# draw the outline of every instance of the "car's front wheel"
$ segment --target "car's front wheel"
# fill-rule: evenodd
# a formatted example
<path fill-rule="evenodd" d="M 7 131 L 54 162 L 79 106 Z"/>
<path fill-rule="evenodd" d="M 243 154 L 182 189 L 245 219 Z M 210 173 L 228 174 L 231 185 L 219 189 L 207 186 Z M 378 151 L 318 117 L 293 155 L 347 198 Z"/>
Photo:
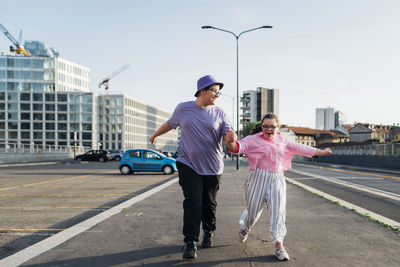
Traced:
<path fill-rule="evenodd" d="M 132 173 L 132 172 L 129 166 L 125 165 L 124 165 L 120 167 L 120 171 L 122 175 L 127 175 Z"/>
<path fill-rule="evenodd" d="M 76 157 L 75 160 L 78 161 L 82 161 L 82 158 L 80 157 Z"/>
<path fill-rule="evenodd" d="M 168 165 L 167 165 L 163 167 L 163 173 L 167 175 L 172 174 L 174 171 L 172 167 Z"/>
<path fill-rule="evenodd" d="M 99 162 L 104 162 L 105 160 L 105 158 L 101 157 L 97 160 L 99 160 Z"/>

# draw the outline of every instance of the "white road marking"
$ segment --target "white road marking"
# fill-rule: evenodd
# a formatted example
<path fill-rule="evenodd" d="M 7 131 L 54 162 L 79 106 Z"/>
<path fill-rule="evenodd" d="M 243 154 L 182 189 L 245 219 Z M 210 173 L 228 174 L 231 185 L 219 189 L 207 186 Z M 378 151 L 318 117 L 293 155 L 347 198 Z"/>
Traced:
<path fill-rule="evenodd" d="M 392 199 L 398 201 L 400 201 L 400 195 L 393 193 L 373 188 L 365 186 L 358 184 L 351 183 L 346 181 L 340 180 L 336 178 L 328 177 L 323 176 L 296 170 L 290 170 L 290 171 L 304 176 L 306 177 L 310 177 L 319 179 L 323 180 L 342 185 L 348 187 L 380 196 Z M 293 178 L 291 179 L 295 179 L 297 178 Z"/>

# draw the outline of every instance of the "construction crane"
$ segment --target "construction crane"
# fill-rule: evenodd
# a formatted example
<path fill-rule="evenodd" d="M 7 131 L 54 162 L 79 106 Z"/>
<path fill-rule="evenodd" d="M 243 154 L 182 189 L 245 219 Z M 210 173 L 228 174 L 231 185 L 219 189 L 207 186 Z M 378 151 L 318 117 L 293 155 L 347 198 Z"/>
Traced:
<path fill-rule="evenodd" d="M 107 90 L 109 89 L 109 83 L 108 85 L 109 80 L 116 76 L 125 70 L 130 67 L 130 64 L 127 64 L 119 68 L 109 75 L 102 80 L 103 81 L 99 83 L 98 87 L 101 88 L 102 85 L 104 85 L 106 91 Z"/>
<path fill-rule="evenodd" d="M 31 54 L 27 51 L 24 48 L 21 43 L 22 37 L 22 30 L 20 31 L 19 40 L 19 41 L 16 40 L 2 24 L 0 24 L 0 29 L 4 34 L 14 45 L 15 46 L 10 46 L 10 50 L 11 52 L 15 52 L 17 54 L 21 54 L 25 56 L 31 56 Z"/>

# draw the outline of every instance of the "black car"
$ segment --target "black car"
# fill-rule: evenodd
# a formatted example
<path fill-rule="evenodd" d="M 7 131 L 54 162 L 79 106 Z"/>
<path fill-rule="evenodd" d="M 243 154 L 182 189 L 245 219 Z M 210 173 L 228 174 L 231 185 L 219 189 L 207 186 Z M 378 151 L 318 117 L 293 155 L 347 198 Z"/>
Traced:
<path fill-rule="evenodd" d="M 75 160 L 80 161 L 97 161 L 104 162 L 110 160 L 111 160 L 111 155 L 109 151 L 105 150 L 91 150 L 81 155 L 77 155 L 75 158 Z"/>

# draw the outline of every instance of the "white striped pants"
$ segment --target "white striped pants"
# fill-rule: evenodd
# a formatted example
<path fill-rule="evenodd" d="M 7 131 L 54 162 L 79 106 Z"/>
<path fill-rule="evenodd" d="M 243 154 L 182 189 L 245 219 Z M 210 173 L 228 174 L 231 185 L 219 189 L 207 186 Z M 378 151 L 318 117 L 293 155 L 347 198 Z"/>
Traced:
<path fill-rule="evenodd" d="M 242 229 L 249 232 L 251 229 L 258 220 L 262 212 L 265 202 L 270 215 L 270 228 L 271 238 L 274 244 L 278 241 L 282 244 L 287 231 L 285 226 L 286 212 L 286 184 L 283 171 L 275 172 L 271 172 L 260 169 L 253 170 L 249 170 L 245 184 L 245 198 L 247 203 L 247 207 L 242 214 L 239 221 Z"/>

